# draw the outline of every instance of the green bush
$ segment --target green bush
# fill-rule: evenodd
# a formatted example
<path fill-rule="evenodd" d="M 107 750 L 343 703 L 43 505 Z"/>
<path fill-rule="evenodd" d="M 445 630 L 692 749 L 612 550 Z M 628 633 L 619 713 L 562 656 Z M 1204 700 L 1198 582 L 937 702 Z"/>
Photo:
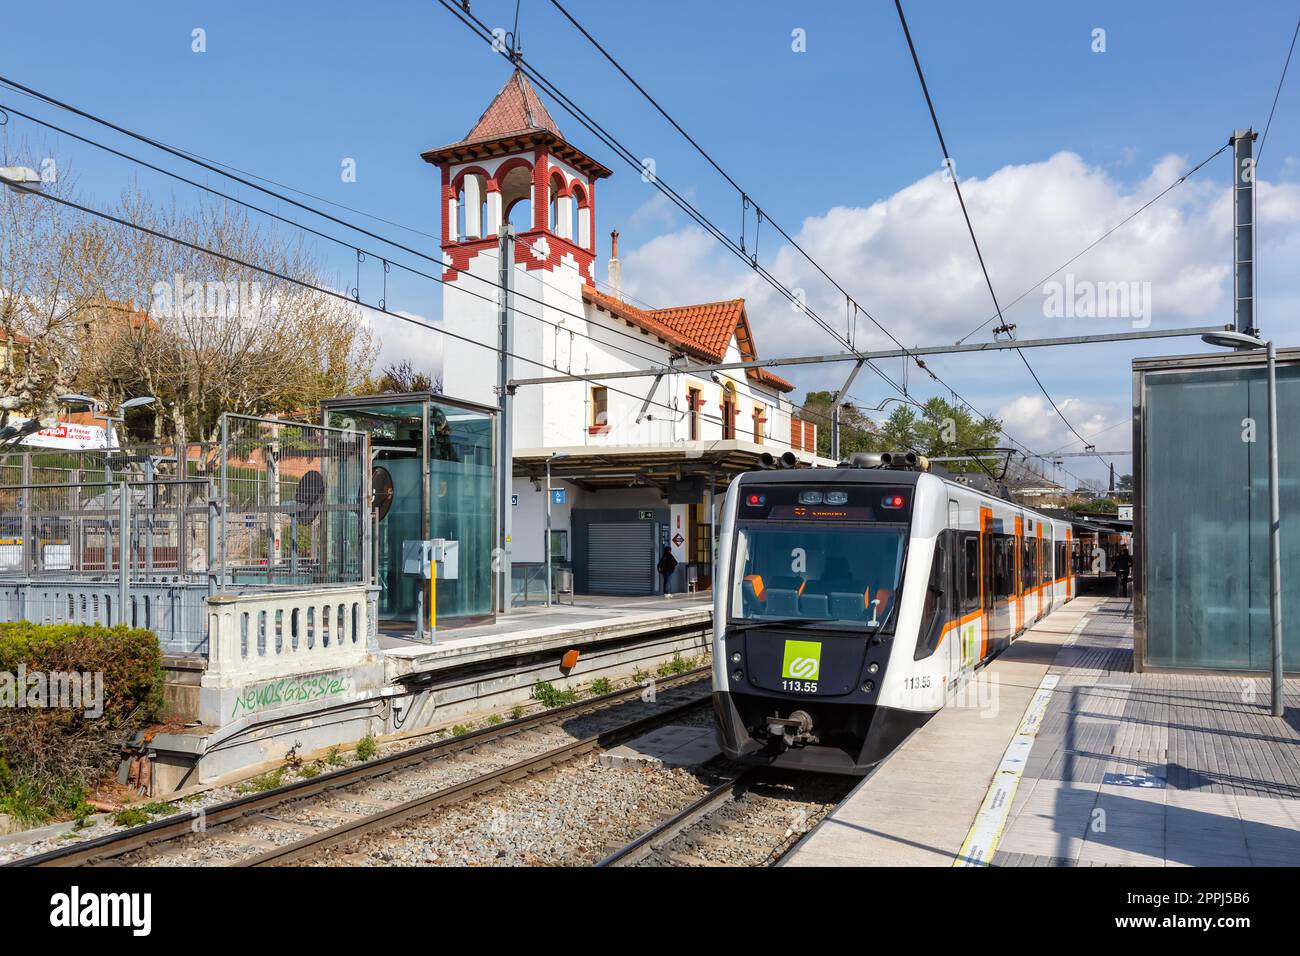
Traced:
<path fill-rule="evenodd" d="M 57 815 L 78 814 L 89 792 L 115 770 L 124 738 L 155 721 L 163 706 L 163 674 L 158 640 L 149 630 L 97 625 L 40 625 L 27 622 L 0 623 L 0 747 L 0 810 L 33 825 Z M 103 714 L 95 717 L 90 699 L 79 708 L 18 706 L 18 696 L 31 703 L 31 685 L 19 686 L 17 678 L 23 669 L 27 675 L 59 673 L 98 674 L 102 683 Z"/>
<path fill-rule="evenodd" d="M 374 734 L 368 734 L 358 742 L 356 749 L 356 756 L 359 761 L 364 762 L 371 760 L 377 755 L 379 748 Z"/>
<path fill-rule="evenodd" d="M 548 681 L 537 681 L 532 690 L 532 697 L 540 702 L 547 708 L 562 706 L 576 702 L 580 695 L 575 689 L 558 689 Z"/>

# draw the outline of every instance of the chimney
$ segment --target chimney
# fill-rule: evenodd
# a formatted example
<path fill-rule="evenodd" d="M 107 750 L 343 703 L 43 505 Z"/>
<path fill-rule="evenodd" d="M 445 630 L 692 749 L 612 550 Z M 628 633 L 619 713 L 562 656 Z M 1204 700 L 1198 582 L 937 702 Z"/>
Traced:
<path fill-rule="evenodd" d="M 611 232 L 612 247 L 611 256 L 608 263 L 608 284 L 611 294 L 616 298 L 621 297 L 621 264 L 618 258 L 618 243 L 619 233 L 616 229 Z"/>

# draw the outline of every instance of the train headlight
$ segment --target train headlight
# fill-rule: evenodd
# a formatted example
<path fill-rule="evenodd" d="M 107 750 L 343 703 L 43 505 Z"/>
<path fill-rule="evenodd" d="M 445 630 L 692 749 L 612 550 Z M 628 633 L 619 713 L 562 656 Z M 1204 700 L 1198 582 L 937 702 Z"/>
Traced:
<path fill-rule="evenodd" d="M 732 654 L 730 659 L 733 664 L 740 664 L 742 660 L 742 656 L 740 652 L 736 652 Z"/>
<path fill-rule="evenodd" d="M 744 675 L 742 670 L 737 669 L 733 672 L 731 676 L 734 681 L 739 682 L 743 681 Z"/>
<path fill-rule="evenodd" d="M 867 671 L 871 674 L 876 674 L 879 670 L 879 663 L 873 662 L 868 665 Z"/>
<path fill-rule="evenodd" d="M 867 693 L 871 693 L 874 689 L 875 686 L 873 681 L 867 679 L 862 686 L 862 690 Z"/>

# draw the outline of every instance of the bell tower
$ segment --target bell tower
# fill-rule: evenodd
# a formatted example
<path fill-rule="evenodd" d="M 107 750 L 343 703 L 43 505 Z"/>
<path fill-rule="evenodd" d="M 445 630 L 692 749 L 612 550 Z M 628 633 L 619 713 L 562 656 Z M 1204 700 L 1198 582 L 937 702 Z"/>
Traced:
<path fill-rule="evenodd" d="M 447 262 L 444 278 L 454 281 L 484 249 L 494 254 L 503 222 L 515 223 L 517 238 L 514 259 L 518 266 L 530 271 L 556 272 L 562 265 L 572 265 L 586 284 L 592 284 L 595 253 L 595 182 L 610 175 L 610 170 L 568 143 L 525 75 L 517 68 L 466 136 L 460 141 L 423 153 L 421 158 L 441 170 L 441 243 Z"/>

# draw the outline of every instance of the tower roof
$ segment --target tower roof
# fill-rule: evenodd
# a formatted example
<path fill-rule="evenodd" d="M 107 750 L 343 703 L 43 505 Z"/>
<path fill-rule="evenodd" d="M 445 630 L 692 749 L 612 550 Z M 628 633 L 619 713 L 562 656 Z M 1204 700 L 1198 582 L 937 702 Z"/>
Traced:
<path fill-rule="evenodd" d="M 492 101 L 462 142 L 468 143 L 536 130 L 545 130 L 562 138 L 562 133 L 531 84 L 520 70 L 516 69 L 507 82 Z"/>
<path fill-rule="evenodd" d="M 469 162 L 545 146 L 555 155 L 596 180 L 611 175 L 610 170 L 568 143 L 531 83 L 520 70 L 516 69 L 463 139 L 423 153 L 422 158 L 433 164 Z"/>

